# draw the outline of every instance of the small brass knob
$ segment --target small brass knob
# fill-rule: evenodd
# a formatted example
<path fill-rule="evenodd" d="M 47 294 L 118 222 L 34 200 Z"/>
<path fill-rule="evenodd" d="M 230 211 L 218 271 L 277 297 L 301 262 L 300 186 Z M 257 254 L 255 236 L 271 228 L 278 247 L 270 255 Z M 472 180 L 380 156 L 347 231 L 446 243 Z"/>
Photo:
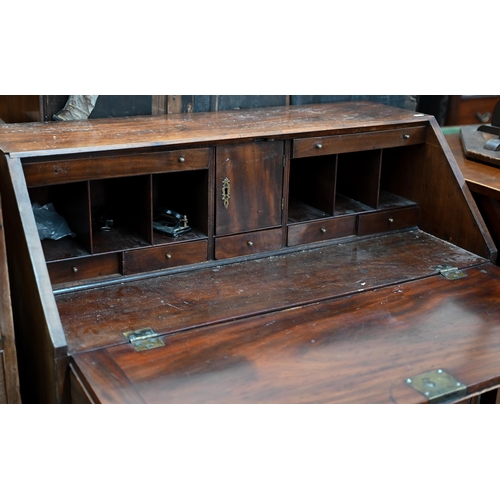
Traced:
<path fill-rule="evenodd" d="M 181 156 L 178 161 L 182 163 L 186 162 L 185 161 L 185 158 Z"/>
<path fill-rule="evenodd" d="M 73 273 L 77 273 L 78 272 L 78 268 L 76 267 L 72 267 L 72 271 Z"/>
<path fill-rule="evenodd" d="M 322 227 L 320 230 L 321 233 L 326 233 L 326 228 Z"/>
<path fill-rule="evenodd" d="M 251 247 L 253 246 L 253 242 L 251 241 L 247 241 L 247 245 Z"/>
<path fill-rule="evenodd" d="M 316 148 L 318 149 L 322 149 L 323 145 L 322 147 L 322 144 L 316 144 Z"/>
<path fill-rule="evenodd" d="M 168 259 L 171 259 L 172 258 L 171 254 L 167 253 L 165 257 Z"/>
<path fill-rule="evenodd" d="M 391 225 L 394 221 L 394 219 L 393 218 L 389 218 L 388 221 Z"/>
<path fill-rule="evenodd" d="M 410 135 L 408 134 L 404 134 L 403 137 L 405 139 L 409 139 L 410 137 Z"/>

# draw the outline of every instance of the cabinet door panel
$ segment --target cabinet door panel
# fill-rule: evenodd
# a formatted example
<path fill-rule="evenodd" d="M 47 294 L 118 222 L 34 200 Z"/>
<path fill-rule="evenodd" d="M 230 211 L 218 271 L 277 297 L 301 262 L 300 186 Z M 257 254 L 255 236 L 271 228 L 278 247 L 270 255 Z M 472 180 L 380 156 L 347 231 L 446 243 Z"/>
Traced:
<path fill-rule="evenodd" d="M 283 152 L 283 141 L 272 141 L 224 146 L 217 147 L 216 166 L 216 235 L 233 234 L 246 231 L 277 226 L 281 225 L 282 206 Z M 223 200 L 226 194 L 226 206 Z"/>

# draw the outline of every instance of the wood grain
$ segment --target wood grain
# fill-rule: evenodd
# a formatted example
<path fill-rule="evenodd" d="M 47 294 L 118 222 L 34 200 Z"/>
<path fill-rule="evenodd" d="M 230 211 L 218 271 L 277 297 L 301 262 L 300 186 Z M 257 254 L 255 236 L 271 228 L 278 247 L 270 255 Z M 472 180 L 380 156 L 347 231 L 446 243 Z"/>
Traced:
<path fill-rule="evenodd" d="M 418 231 L 411 231 L 358 241 L 347 242 L 271 257 L 122 283 L 93 289 L 57 294 L 56 301 L 71 353 L 126 342 L 122 332 L 148 327 L 160 334 L 185 330 L 203 325 L 216 323 L 345 295 L 394 283 L 399 283 L 435 274 L 437 265 L 453 265 L 461 268 L 482 263 L 484 259 Z"/>
<path fill-rule="evenodd" d="M 469 395 L 499 386 L 498 357 L 500 350 L 500 269 L 490 264 L 467 270 L 467 278 L 453 281 L 437 276 L 328 301 L 211 327 L 197 329 L 189 333 L 165 338 L 166 347 L 138 353 L 129 345 L 117 346 L 93 353 L 77 354 L 73 358 L 100 402 L 135 402 L 136 395 L 129 399 L 124 391 L 114 389 L 115 379 L 106 375 L 109 365 L 130 383 L 126 391 L 135 389 L 147 403 L 424 403 L 428 399 L 405 382 L 407 378 L 435 369 L 443 369 L 468 387 Z M 110 357 L 96 374 L 94 356 L 102 363 L 103 354 Z"/>
<path fill-rule="evenodd" d="M 0 149 L 14 157 L 26 157 L 128 149 L 142 147 L 196 144 L 227 142 L 262 137 L 287 139 L 298 132 L 304 136 L 317 134 L 326 130 L 333 134 L 349 128 L 353 134 L 358 126 L 365 131 L 379 127 L 389 127 L 411 123 L 427 123 L 428 117 L 405 110 L 367 102 L 351 103 L 340 103 L 303 106 L 282 106 L 256 109 L 223 111 L 215 113 L 173 114 L 151 117 L 135 117 L 87 120 L 83 121 L 18 124 L 8 124 L 0 126 Z"/>

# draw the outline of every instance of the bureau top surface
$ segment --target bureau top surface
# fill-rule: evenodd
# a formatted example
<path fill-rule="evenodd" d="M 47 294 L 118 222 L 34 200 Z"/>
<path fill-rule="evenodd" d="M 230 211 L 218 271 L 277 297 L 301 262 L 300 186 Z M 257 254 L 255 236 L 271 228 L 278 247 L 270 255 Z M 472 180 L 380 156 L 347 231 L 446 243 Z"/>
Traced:
<path fill-rule="evenodd" d="M 369 102 L 340 103 L 300 106 L 286 106 L 204 113 L 175 114 L 158 116 L 100 119 L 65 122 L 52 122 L 0 125 L 0 149 L 12 157 L 29 157 L 111 150 L 206 143 L 215 143 L 219 141 L 233 141 L 263 137 L 292 137 L 298 134 L 302 135 L 338 132 L 348 129 L 371 129 L 425 121 L 429 118 L 420 113 Z"/>

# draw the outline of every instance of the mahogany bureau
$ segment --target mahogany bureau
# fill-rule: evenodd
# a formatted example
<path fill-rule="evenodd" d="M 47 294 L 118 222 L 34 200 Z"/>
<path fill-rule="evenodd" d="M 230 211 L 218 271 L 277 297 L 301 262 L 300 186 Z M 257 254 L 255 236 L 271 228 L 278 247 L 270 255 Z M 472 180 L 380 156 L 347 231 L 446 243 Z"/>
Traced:
<path fill-rule="evenodd" d="M 494 264 L 498 253 L 434 117 L 371 103 L 359 102 L 73 122 L 6 125 L 0 126 L 0 180 L 9 214 L 6 231 L 23 399 L 28 402 L 175 403 L 385 403 L 457 402 L 500 386 L 500 271 Z M 33 208 L 50 206 L 67 222 L 71 234 L 58 239 L 40 239 Z"/>

